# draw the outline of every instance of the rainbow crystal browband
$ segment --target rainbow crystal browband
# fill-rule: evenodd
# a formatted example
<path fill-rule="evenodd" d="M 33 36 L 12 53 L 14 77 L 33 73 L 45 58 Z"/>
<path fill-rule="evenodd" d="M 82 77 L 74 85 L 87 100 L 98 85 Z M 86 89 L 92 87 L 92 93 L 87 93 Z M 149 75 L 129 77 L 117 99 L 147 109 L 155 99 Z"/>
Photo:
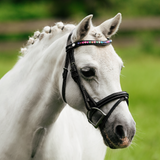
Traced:
<path fill-rule="evenodd" d="M 92 40 L 85 40 L 87 41 L 82 41 L 76 42 L 74 43 L 78 45 L 85 44 L 107 44 L 112 42 L 112 40 L 100 41 L 98 41 L 94 40 L 96 41 Z"/>
<path fill-rule="evenodd" d="M 68 50 L 84 45 L 94 45 L 103 46 L 111 43 L 113 41 L 109 39 L 105 41 L 90 40 L 87 40 L 75 42 L 71 44 L 66 47 L 66 50 Z"/>

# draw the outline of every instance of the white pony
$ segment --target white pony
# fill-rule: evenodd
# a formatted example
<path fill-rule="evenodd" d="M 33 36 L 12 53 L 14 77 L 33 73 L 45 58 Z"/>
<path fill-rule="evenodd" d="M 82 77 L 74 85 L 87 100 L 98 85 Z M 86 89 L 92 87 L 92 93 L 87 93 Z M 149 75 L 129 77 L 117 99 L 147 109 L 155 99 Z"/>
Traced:
<path fill-rule="evenodd" d="M 105 147 L 102 143 L 102 137 L 105 144 L 112 148 L 123 148 L 129 146 L 135 133 L 135 123 L 128 109 L 127 103 L 127 99 L 121 91 L 119 79 L 120 73 L 123 63 L 119 56 L 115 52 L 111 44 L 103 46 L 82 46 L 74 49 L 74 54 L 77 68 L 83 84 L 95 105 L 101 104 L 101 102 L 106 102 L 101 106 L 101 110 L 93 107 L 93 112 L 88 111 L 91 123 L 98 120 L 97 130 L 93 131 L 93 127 L 86 124 L 86 120 L 81 113 L 75 111 L 69 110 L 69 114 L 62 111 L 65 106 L 62 90 L 62 74 L 66 55 L 65 48 L 69 34 L 72 43 L 83 40 L 97 40 L 102 42 L 117 32 L 121 21 L 121 14 L 117 14 L 114 18 L 106 21 L 97 27 L 92 26 L 91 15 L 84 18 L 77 26 L 71 25 L 64 25 L 61 23 L 53 27 L 45 27 L 43 33 L 36 32 L 33 38 L 30 38 L 28 43 L 33 45 L 28 45 L 27 49 L 22 49 L 24 55 L 16 64 L 0 81 L 0 122 L 1 126 L 0 135 L 0 159 L 5 160 L 27 160 L 31 159 L 44 160 L 50 160 L 54 159 L 58 160 L 85 159 L 104 159 Z M 77 85 L 72 78 L 69 71 L 66 82 L 65 95 L 65 99 L 70 106 L 86 114 L 87 112 L 82 94 Z M 106 104 L 107 95 L 114 99 Z M 111 111 L 113 107 L 117 107 L 113 113 Z M 70 119 L 67 117 L 71 114 Z M 75 116 L 79 114 L 78 118 Z M 102 136 L 99 135 L 101 131 Z M 71 30 L 73 30 L 71 35 Z M 85 145 L 86 138 L 87 141 Z"/>

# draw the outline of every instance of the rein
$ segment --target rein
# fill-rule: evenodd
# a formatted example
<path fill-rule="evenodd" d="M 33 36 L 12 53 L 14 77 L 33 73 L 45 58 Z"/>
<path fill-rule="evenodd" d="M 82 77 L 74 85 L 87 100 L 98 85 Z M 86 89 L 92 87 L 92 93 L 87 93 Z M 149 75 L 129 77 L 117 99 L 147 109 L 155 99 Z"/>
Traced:
<path fill-rule="evenodd" d="M 127 92 L 123 91 L 114 93 L 104 98 L 97 102 L 95 102 L 93 98 L 90 96 L 85 88 L 82 83 L 79 75 L 75 61 L 74 54 L 74 48 L 75 48 L 86 45 L 106 46 L 112 42 L 112 40 L 108 39 L 105 41 L 88 40 L 80 41 L 72 43 L 71 39 L 71 35 L 73 34 L 70 34 L 67 41 L 66 52 L 65 66 L 64 67 L 63 75 L 62 94 L 63 100 L 67 103 L 65 96 L 66 81 L 68 72 L 68 67 L 70 62 L 71 71 L 70 69 L 70 71 L 73 79 L 77 84 L 79 88 L 83 98 L 87 111 L 87 115 L 88 121 L 96 128 L 100 126 L 98 125 L 104 125 L 114 110 L 122 101 L 126 101 L 128 105 L 128 101 L 129 95 Z M 103 111 L 102 112 L 101 107 L 117 99 L 116 103 L 115 103 L 107 114 Z M 93 118 L 95 114 L 98 114 L 100 119 L 96 120 Z"/>

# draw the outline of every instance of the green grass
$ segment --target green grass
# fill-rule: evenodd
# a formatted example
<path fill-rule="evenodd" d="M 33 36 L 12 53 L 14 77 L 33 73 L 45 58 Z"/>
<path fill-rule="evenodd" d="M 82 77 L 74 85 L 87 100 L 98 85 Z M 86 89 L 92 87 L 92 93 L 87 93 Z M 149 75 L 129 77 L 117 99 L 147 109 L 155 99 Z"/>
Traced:
<path fill-rule="evenodd" d="M 116 52 L 121 53 L 126 67 L 122 70 L 121 79 L 121 83 L 123 90 L 129 91 L 130 97 L 130 104 L 129 108 L 136 122 L 136 126 L 137 130 L 133 143 L 129 148 L 120 150 L 114 150 L 108 149 L 105 160 L 159 160 L 160 154 L 160 136 L 159 138 L 160 132 L 160 122 L 159 117 L 160 109 L 159 105 L 160 105 L 159 91 L 160 87 L 160 76 L 159 72 L 160 66 L 160 57 L 146 53 L 139 48 L 139 50 L 136 48 L 127 49 L 123 48 L 125 49 L 120 49 Z M 155 50 L 159 50 L 157 47 Z M 126 54 L 130 54 L 127 57 Z"/>
<path fill-rule="evenodd" d="M 0 78 L 12 68 L 16 62 L 18 58 L 18 53 L 15 52 L 17 51 L 12 51 L 10 52 L 0 52 Z"/>
<path fill-rule="evenodd" d="M 0 22 L 13 21 L 29 19 L 39 19 L 46 18 L 50 16 L 49 9 L 49 4 L 45 2 L 37 2 L 19 3 L 13 3 L 1 2 L 0 5 Z"/>
<path fill-rule="evenodd" d="M 121 56 L 124 62 L 125 67 L 122 71 L 121 76 L 121 83 L 123 90 L 127 91 L 130 95 L 130 103 L 129 107 L 132 114 L 136 122 L 137 131 L 132 145 L 129 148 L 125 149 L 116 150 L 112 150 L 108 148 L 105 160 L 159 160 L 160 154 L 160 122 L 159 118 L 160 110 L 160 100 L 159 96 L 160 82 L 160 75 L 159 71 L 160 67 L 160 56 L 156 53 L 160 53 L 158 46 L 154 45 L 150 48 L 153 54 L 149 54 L 148 50 L 143 48 L 145 47 L 140 45 L 141 46 L 137 46 L 129 48 L 116 48 L 117 53 Z M 4 52 L 6 53 L 0 53 L 0 78 L 13 66 L 17 59 L 16 53 L 13 50 L 13 53 Z"/>

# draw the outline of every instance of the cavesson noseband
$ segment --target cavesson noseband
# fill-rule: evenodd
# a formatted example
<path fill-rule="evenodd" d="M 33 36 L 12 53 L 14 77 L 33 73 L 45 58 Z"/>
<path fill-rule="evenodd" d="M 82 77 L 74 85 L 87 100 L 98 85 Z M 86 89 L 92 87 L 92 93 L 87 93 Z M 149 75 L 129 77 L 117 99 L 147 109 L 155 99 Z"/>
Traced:
<path fill-rule="evenodd" d="M 70 71 L 73 79 L 77 84 L 83 97 L 86 108 L 88 112 L 87 113 L 87 117 L 89 122 L 96 128 L 101 124 L 102 125 L 104 125 L 106 121 L 107 121 L 111 114 L 114 110 L 122 101 L 126 101 L 128 105 L 128 101 L 129 95 L 128 93 L 123 91 L 114 93 L 104 98 L 97 102 L 90 96 L 85 88 L 82 83 L 81 79 L 79 75 L 75 61 L 74 54 L 74 48 L 81 47 L 79 46 L 89 45 L 104 46 L 108 45 L 113 41 L 109 39 L 108 39 L 105 41 L 88 40 L 80 41 L 72 43 L 71 39 L 71 35 L 73 34 L 70 34 L 67 41 L 66 52 L 65 66 L 64 67 L 63 75 L 62 94 L 63 99 L 67 104 L 65 96 L 66 81 L 68 72 L 68 67 L 70 62 L 71 71 L 70 69 Z M 115 103 L 107 114 L 103 111 L 102 112 L 101 107 L 117 99 L 116 103 Z M 99 118 L 97 119 L 99 120 L 94 120 L 93 115 L 98 113 Z"/>

